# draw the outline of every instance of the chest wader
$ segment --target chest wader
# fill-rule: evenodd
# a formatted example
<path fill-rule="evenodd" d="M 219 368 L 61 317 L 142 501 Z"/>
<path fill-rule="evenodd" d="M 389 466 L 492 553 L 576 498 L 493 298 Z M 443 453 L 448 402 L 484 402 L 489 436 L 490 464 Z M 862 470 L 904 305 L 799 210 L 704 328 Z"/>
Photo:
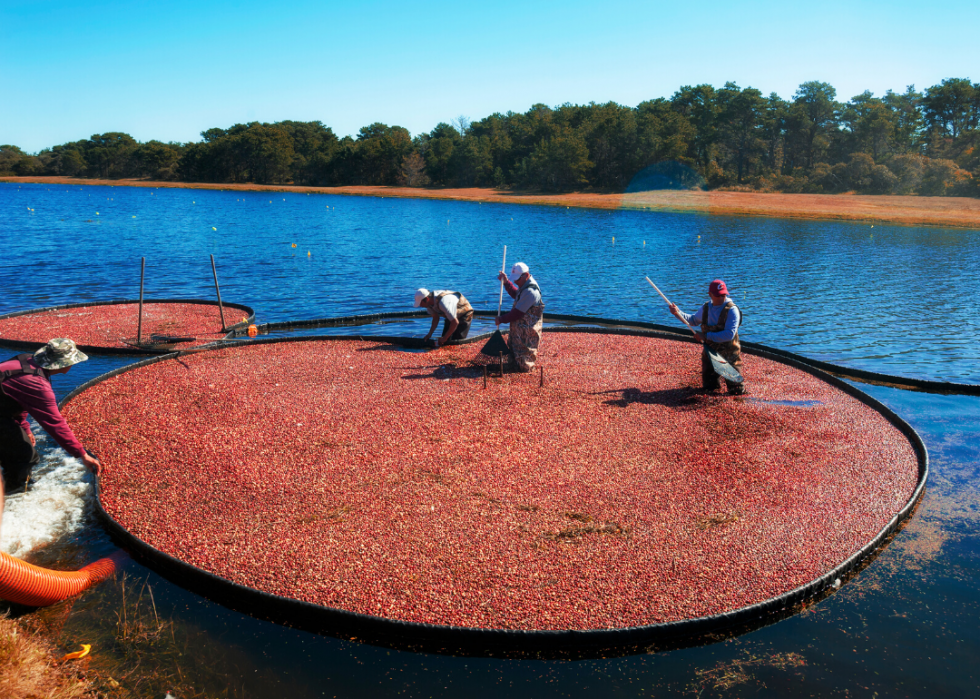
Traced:
<path fill-rule="evenodd" d="M 433 308 L 438 311 L 438 305 L 442 298 L 446 296 L 452 295 L 457 297 L 456 319 L 458 324 L 456 329 L 447 341 L 461 340 L 467 337 L 474 315 L 474 311 L 471 305 L 465 297 L 460 292 L 446 292 L 436 296 L 433 292 L 434 303 Z M 451 322 L 449 319 L 444 317 L 443 330 L 444 335 Z"/>
<path fill-rule="evenodd" d="M 705 342 L 702 354 L 702 379 L 703 387 L 708 390 L 716 390 L 719 386 L 719 375 L 715 372 L 707 352 L 708 348 L 718 354 L 740 373 L 742 373 L 741 348 L 737 328 L 735 335 L 731 341 L 725 342 L 713 342 L 709 340 Z M 702 316 L 701 333 L 706 336 L 706 332 L 718 332 L 724 330 L 730 308 L 736 308 L 730 299 L 721 310 L 717 323 L 713 326 L 707 323 L 708 313 L 711 303 L 706 303 L 702 310 Z M 726 380 L 728 393 L 737 395 L 745 392 L 744 384 L 734 383 Z M 741 326 L 741 314 L 738 321 Z"/>
<path fill-rule="evenodd" d="M 25 488 L 30 478 L 32 469 L 39 461 L 39 457 L 26 432 L 16 421 L 24 412 L 23 406 L 4 392 L 2 388 L 4 380 L 12 377 L 31 374 L 47 378 L 42 370 L 28 364 L 33 355 L 23 354 L 15 357 L 21 364 L 20 369 L 8 370 L 0 373 L 0 475 L 2 475 L 4 491 L 7 495 L 19 492 Z"/>
<path fill-rule="evenodd" d="M 535 366 L 539 345 L 543 330 L 543 315 L 544 305 L 543 301 L 537 305 L 531 307 L 522 318 L 511 324 L 510 335 L 510 347 L 514 364 L 518 371 L 525 372 L 531 371 Z M 533 283 L 524 288 L 533 288 L 541 293 L 539 288 Z"/>

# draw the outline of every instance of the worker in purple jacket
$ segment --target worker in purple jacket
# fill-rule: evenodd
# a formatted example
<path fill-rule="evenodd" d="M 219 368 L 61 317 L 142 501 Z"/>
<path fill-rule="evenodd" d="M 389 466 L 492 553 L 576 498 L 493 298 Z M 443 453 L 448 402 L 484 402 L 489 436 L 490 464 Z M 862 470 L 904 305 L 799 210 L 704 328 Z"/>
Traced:
<path fill-rule="evenodd" d="M 3 487 L 0 491 L 0 516 L 3 508 L 3 492 L 10 494 L 22 491 L 29 481 L 32 469 L 40 460 L 35 448 L 36 440 L 26 419 L 29 414 L 70 455 L 81 460 L 92 473 L 98 474 L 101 468 L 100 461 L 88 454 L 67 423 L 60 411 L 50 383 L 50 376 L 68 372 L 73 365 L 88 359 L 87 355 L 78 350 L 72 339 L 58 338 L 52 340 L 32 355 L 22 354 L 0 364 L 0 471 Z"/>

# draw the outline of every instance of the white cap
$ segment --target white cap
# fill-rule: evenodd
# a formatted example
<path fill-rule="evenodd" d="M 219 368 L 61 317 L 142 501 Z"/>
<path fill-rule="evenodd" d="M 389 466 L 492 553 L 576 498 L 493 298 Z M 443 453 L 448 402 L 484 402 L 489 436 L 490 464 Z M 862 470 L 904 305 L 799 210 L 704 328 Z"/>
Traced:
<path fill-rule="evenodd" d="M 429 291 L 424 288 L 420 288 L 416 290 L 414 298 L 414 307 L 420 307 L 423 299 L 429 295 Z"/>
<path fill-rule="evenodd" d="M 517 262 L 512 268 L 510 273 L 509 278 L 512 282 L 516 282 L 522 275 L 529 272 L 529 268 L 526 264 L 522 262 Z"/>

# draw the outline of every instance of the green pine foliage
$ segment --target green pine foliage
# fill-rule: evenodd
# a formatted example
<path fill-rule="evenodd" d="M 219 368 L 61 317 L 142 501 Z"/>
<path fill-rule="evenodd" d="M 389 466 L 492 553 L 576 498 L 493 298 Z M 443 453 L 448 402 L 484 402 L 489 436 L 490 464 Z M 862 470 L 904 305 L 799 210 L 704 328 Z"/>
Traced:
<path fill-rule="evenodd" d="M 707 84 L 681 87 L 670 99 L 654 99 L 632 107 L 611 103 L 551 107 L 538 103 L 524 113 L 496 113 L 475 122 L 461 116 L 414 138 L 402 127 L 376 123 L 363 127 L 355 137 L 339 138 L 321 122 L 250 123 L 205 130 L 199 143 L 138 142 L 125 133 L 94 134 L 90 139 L 55 146 L 32 156 L 11 145 L 0 146 L 0 175 L 51 175 L 225 183 L 292 184 L 313 186 L 386 185 L 446 187 L 491 187 L 552 192 L 581 191 L 624 192 L 653 181 L 714 189 L 824 193 L 900 194 L 980 196 L 980 84 L 953 77 L 918 93 L 913 86 L 878 97 L 867 91 L 841 103 L 832 85 L 816 81 L 803 83 L 789 101 L 729 82 L 719 89 Z M 683 178 L 650 176 L 682 170 L 691 174 Z"/>

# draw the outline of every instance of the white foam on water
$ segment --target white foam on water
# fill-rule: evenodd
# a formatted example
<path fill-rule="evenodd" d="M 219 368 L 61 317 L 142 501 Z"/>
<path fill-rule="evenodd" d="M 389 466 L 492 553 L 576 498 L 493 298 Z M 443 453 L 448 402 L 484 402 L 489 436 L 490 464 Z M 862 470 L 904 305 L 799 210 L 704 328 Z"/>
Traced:
<path fill-rule="evenodd" d="M 88 510 L 94 501 L 94 480 L 81 461 L 68 455 L 51 441 L 43 431 L 31 425 L 37 439 L 41 462 L 34 468 L 30 484 L 25 492 L 6 497 L 0 534 L 0 551 L 19 558 L 36 548 L 81 529 L 86 522 Z"/>

